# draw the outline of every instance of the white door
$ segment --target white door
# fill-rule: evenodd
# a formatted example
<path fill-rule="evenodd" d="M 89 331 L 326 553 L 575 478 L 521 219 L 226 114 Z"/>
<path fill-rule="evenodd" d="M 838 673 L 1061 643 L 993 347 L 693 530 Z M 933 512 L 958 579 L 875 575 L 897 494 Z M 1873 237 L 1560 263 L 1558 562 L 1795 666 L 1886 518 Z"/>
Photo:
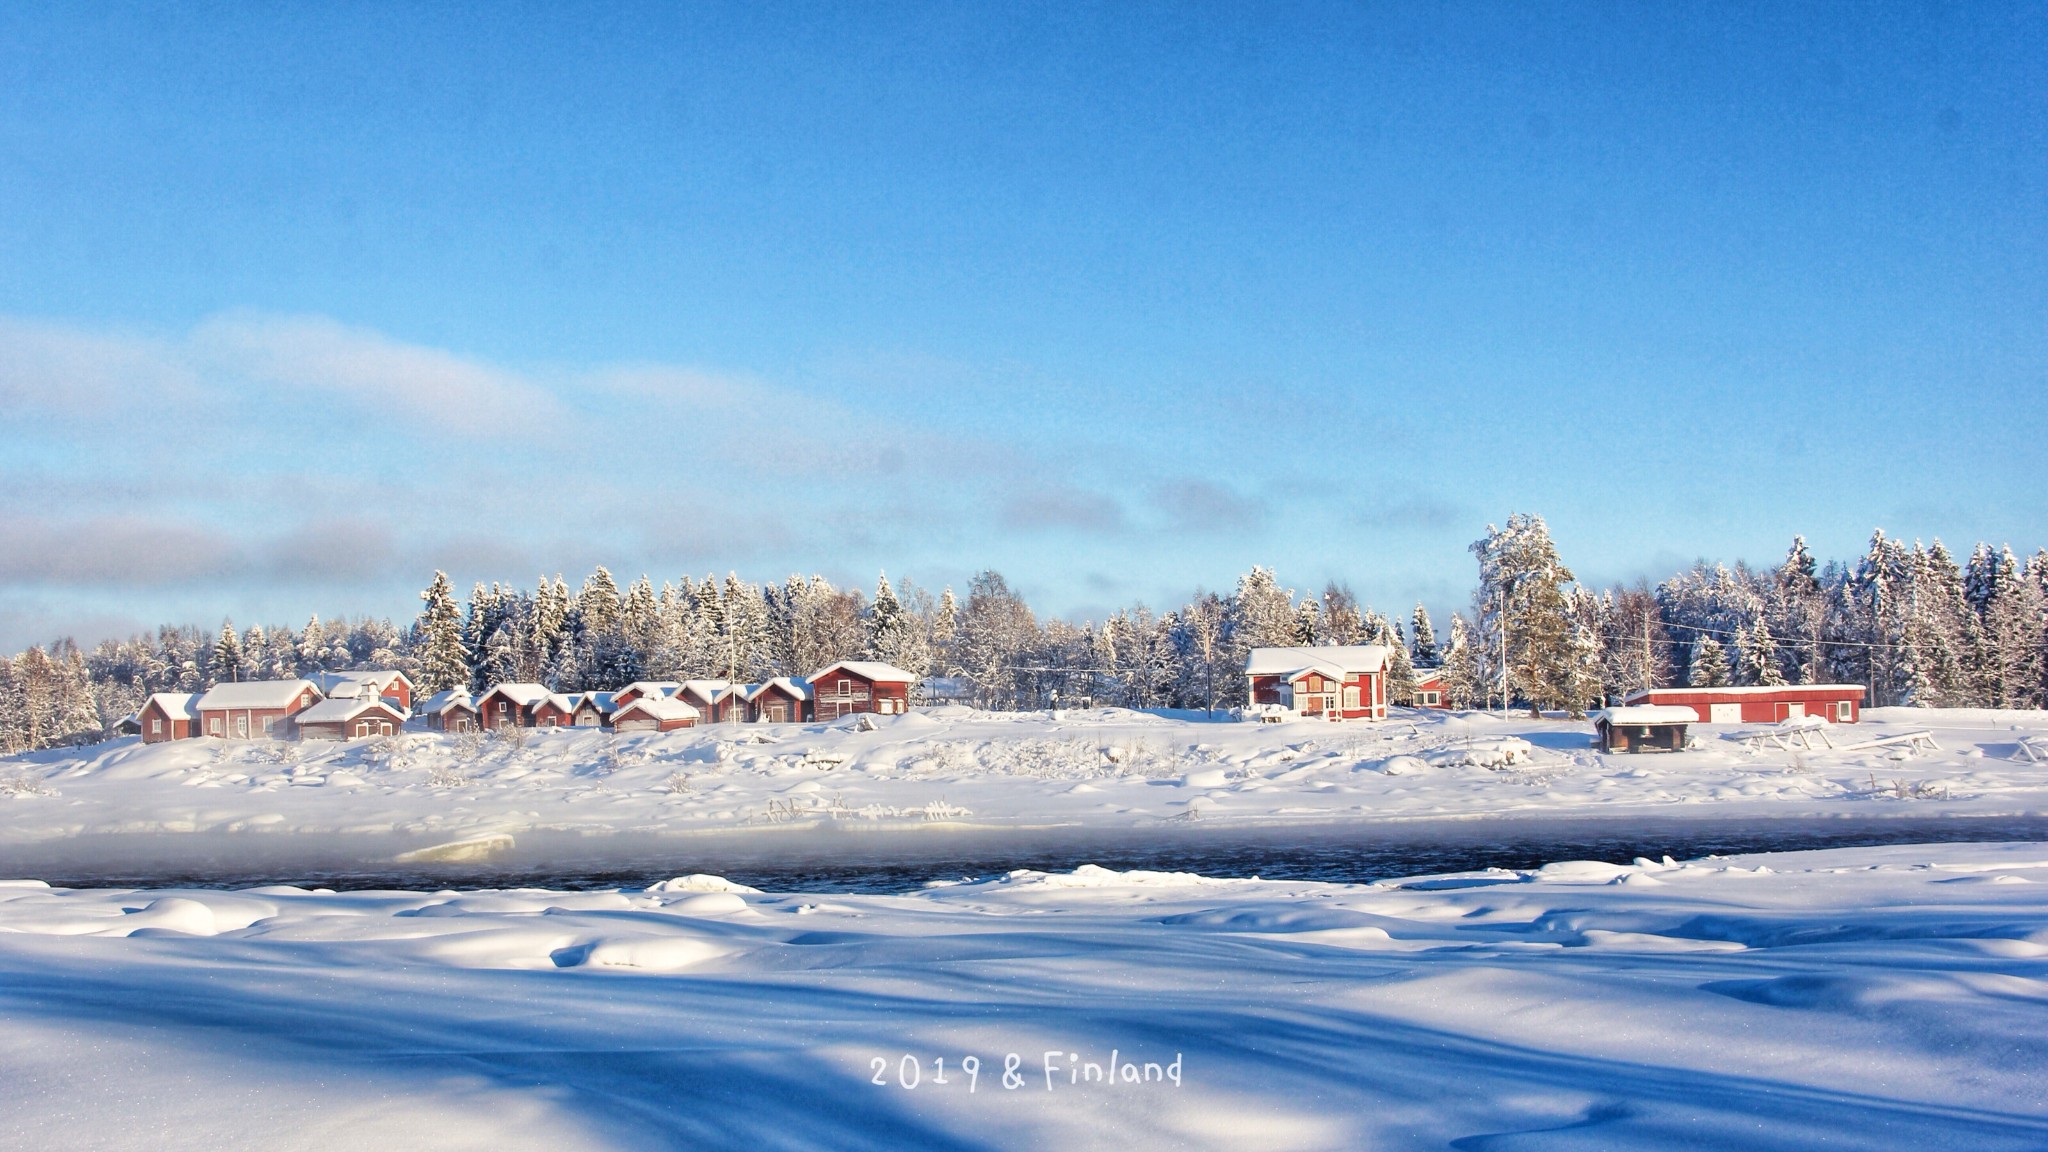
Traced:
<path fill-rule="evenodd" d="M 1805 716 L 1805 706 L 1803 702 L 1792 702 L 1787 705 L 1787 718 L 1800 718 Z"/>
<path fill-rule="evenodd" d="M 1710 703 L 1709 723 L 1741 723 L 1741 705 L 1738 701 L 1734 703 Z"/>

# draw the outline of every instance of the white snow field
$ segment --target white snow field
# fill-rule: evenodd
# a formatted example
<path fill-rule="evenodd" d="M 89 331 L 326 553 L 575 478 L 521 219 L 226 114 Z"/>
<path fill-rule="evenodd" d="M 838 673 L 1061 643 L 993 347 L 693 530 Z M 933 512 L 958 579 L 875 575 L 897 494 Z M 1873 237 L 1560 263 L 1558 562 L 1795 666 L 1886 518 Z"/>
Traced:
<path fill-rule="evenodd" d="M 516 740 L 412 732 L 388 742 L 223 742 L 210 738 L 143 746 L 130 737 L 99 746 L 0 758 L 0 867 L 7 847 L 103 833 L 266 833 L 391 834 L 421 845 L 460 838 L 525 832 L 690 834 L 746 827 L 987 825 L 1133 827 L 1176 822 L 1270 823 L 1643 813 L 1727 816 L 2019 816 L 2048 814 L 2048 713 L 1902 709 L 1869 711 L 1866 722 L 1830 730 L 1837 746 L 1928 731 L 1935 747 L 1753 748 L 1741 738 L 1764 727 L 1695 725 L 1698 748 L 1674 754 L 1598 754 L 1585 722 L 1405 710 L 1388 722 L 1253 724 L 1110 710 L 999 715 L 951 706 L 894 717 L 850 718 L 827 724 L 734 726 L 619 736 L 595 730 L 535 730 Z"/>
<path fill-rule="evenodd" d="M 890 896 L 764 894 L 703 876 L 604 892 L 67 891 L 19 880 L 0 887 L 0 1147 L 28 1149 L 1120 1149 L 2042 1149 L 2048 1133 L 2048 844 L 1972 844 L 1853 849 L 1627 866 L 1583 862 L 1351 886 L 1104 871 L 1024 872 Z"/>

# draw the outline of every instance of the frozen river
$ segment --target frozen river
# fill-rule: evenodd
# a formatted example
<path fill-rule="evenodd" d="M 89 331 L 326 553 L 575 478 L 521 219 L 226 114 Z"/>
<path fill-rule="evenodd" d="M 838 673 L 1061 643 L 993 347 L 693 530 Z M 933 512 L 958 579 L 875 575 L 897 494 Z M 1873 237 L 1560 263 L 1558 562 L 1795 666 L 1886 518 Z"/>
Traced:
<path fill-rule="evenodd" d="M 1083 864 L 1214 876 L 1361 883 L 1394 877 L 1496 868 L 1527 869 L 1562 860 L 1628 861 L 1937 842 L 2048 841 L 2048 819 L 2036 817 L 1689 819 L 1635 818 L 1382 822 L 1278 827 L 861 829 L 830 826 L 668 836 L 523 833 L 489 860 L 439 864 L 396 864 L 395 857 L 428 843 L 417 838 L 307 835 L 96 836 L 0 848 L 0 877 L 41 879 L 61 887 L 242 888 L 281 883 L 347 890 L 533 887 L 575 891 L 635 887 L 677 875 L 709 873 L 769 891 L 882 894 L 911 891 L 932 880 L 983 878 L 1020 868 L 1065 872 Z"/>

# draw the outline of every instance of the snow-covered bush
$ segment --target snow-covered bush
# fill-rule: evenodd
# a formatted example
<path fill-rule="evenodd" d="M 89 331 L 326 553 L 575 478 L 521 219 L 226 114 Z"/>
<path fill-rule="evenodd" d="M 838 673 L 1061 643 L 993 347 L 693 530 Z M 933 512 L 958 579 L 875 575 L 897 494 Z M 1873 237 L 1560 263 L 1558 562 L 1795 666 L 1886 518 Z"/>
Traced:
<path fill-rule="evenodd" d="M 37 797 L 53 797 L 59 795 L 57 791 L 43 783 L 40 779 L 26 771 L 18 771 L 0 777 L 0 796 L 14 798 Z"/>

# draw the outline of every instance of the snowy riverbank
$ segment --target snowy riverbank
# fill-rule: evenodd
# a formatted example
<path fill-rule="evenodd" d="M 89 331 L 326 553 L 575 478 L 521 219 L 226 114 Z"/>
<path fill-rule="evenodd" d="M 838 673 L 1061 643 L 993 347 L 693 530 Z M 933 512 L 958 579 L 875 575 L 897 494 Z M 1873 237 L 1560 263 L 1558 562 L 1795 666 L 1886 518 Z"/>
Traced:
<path fill-rule="evenodd" d="M 1444 1148 L 2040 1148 L 2048 1137 L 2048 844 L 1901 847 L 1621 866 L 1589 863 L 1349 886 L 1114 872 L 1021 873 L 894 896 L 764 895 L 705 877 L 610 892 L 60 891 L 23 883 L 0 887 L 0 1146 L 176 1148 Z"/>
<path fill-rule="evenodd" d="M 8 846 L 104 834 L 273 833 L 385 836 L 413 847 L 481 835 L 538 833 L 683 835 L 832 824 L 845 827 L 1012 826 L 1147 827 L 1169 822 L 1267 824 L 1629 814 L 1848 817 L 2048 815 L 2048 766 L 2028 759 L 2020 741 L 2041 736 L 2048 756 L 2048 713 L 1877 709 L 1865 723 L 1836 729 L 1839 744 L 1927 728 L 1940 749 L 1754 750 L 1732 737 L 1756 728 L 1697 725 L 1697 749 L 1666 755 L 1604 755 L 1593 750 L 1585 722 L 1409 711 L 1386 723 L 1256 725 L 1105 710 L 1059 714 L 994 714 L 944 707 L 876 722 L 728 727 L 626 736 L 584 730 L 535 731 L 516 741 L 413 733 L 391 742 L 224 743 L 209 739 L 145 746 L 133 741 L 0 759 L 0 865 Z"/>

